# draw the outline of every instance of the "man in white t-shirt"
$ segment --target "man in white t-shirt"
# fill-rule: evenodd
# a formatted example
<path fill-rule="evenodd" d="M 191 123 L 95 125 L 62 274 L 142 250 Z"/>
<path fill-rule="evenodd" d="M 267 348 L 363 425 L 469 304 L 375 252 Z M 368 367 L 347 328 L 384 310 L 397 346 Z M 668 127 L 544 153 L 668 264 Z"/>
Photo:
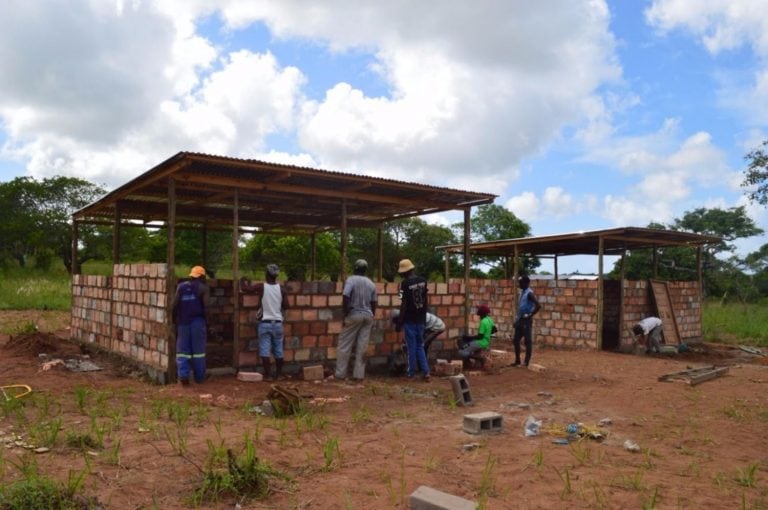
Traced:
<path fill-rule="evenodd" d="M 266 266 L 265 282 L 253 284 L 245 277 L 241 278 L 241 291 L 260 294 L 260 304 L 261 314 L 257 328 L 258 351 L 262 361 L 265 379 L 277 380 L 281 378 L 284 361 L 284 326 L 283 322 L 284 312 L 288 307 L 288 302 L 286 288 L 278 283 L 279 268 L 277 264 L 271 263 Z M 271 376 L 271 357 L 274 357 L 275 365 L 275 373 Z"/>
<path fill-rule="evenodd" d="M 662 321 L 657 317 L 650 316 L 643 319 L 633 326 L 632 331 L 638 338 L 638 342 L 642 342 L 646 348 L 646 354 L 653 352 L 660 352 L 660 348 L 662 329 Z"/>

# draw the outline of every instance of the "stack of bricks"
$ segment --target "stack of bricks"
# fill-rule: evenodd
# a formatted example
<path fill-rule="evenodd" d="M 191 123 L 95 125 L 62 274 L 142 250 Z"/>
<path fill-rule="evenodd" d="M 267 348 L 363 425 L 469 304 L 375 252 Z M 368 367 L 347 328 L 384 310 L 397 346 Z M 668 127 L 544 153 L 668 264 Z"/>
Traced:
<path fill-rule="evenodd" d="M 166 264 L 118 264 L 113 267 L 113 277 L 78 275 L 73 276 L 72 337 L 77 340 L 91 343 L 120 354 L 145 366 L 163 369 L 168 367 L 168 348 L 167 341 L 168 329 L 166 313 L 167 301 L 166 283 L 167 269 Z"/>

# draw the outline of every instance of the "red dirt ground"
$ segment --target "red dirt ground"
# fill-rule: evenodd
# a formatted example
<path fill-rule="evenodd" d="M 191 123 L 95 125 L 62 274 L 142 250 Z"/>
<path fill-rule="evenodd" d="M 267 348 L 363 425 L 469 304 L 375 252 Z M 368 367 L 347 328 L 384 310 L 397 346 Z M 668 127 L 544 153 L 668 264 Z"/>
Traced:
<path fill-rule="evenodd" d="M 67 359 L 83 356 L 80 348 L 46 331 L 7 338 L 0 352 L 0 384 L 28 384 L 34 391 L 26 400 L 24 420 L 12 412 L 0 416 L 0 435 L 20 434 L 29 442 L 46 414 L 62 418 L 61 432 L 52 451 L 36 455 L 18 447 L 2 449 L 0 483 L 7 484 L 20 477 L 18 470 L 5 461 L 33 454 L 42 473 L 65 482 L 70 470 L 85 470 L 85 456 L 91 465 L 82 491 L 110 509 L 190 508 L 187 498 L 199 484 L 209 456 L 209 443 L 242 452 L 246 434 L 255 442 L 258 457 L 292 478 L 291 482 L 274 480 L 271 494 L 264 500 L 237 501 L 228 497 L 200 508 L 273 509 L 408 508 L 408 497 L 420 484 L 483 503 L 488 509 L 611 508 L 768 508 L 768 438 L 767 359 L 724 345 L 705 344 L 695 352 L 659 357 L 607 353 L 538 350 L 532 361 L 547 368 L 543 373 L 509 367 L 492 374 L 467 374 L 474 407 L 453 406 L 450 381 L 438 377 L 427 383 L 374 375 L 362 383 L 283 381 L 279 384 L 296 386 L 302 395 L 341 400 L 309 405 L 309 418 L 267 418 L 249 411 L 269 392 L 270 383 L 244 383 L 231 376 L 214 377 L 202 385 L 163 387 L 145 383 L 120 363 L 93 352 L 90 358 L 104 369 L 96 372 L 71 372 L 60 366 L 43 372 L 38 354 Z M 704 365 L 729 366 L 727 375 L 693 386 L 680 382 L 657 382 L 657 376 Z M 499 433 L 472 435 L 463 431 L 463 415 L 487 411 L 501 413 L 504 425 Z M 606 417 L 605 440 L 582 439 L 563 446 L 553 442 L 566 424 L 580 422 L 592 429 Z M 91 448 L 88 454 L 66 445 L 65 436 L 89 430 L 96 421 L 106 430 L 103 448 Z M 187 428 L 180 429 L 164 411 L 169 402 L 190 402 L 192 411 Z M 543 422 L 540 436 L 524 437 L 524 423 L 529 414 Z M 178 430 L 185 430 L 186 448 L 179 448 Z M 633 453 L 623 447 L 628 439 L 641 449 Z M 78 408 L 77 397 L 87 389 L 83 411 Z M 10 319 L 0 311 L 0 324 Z"/>

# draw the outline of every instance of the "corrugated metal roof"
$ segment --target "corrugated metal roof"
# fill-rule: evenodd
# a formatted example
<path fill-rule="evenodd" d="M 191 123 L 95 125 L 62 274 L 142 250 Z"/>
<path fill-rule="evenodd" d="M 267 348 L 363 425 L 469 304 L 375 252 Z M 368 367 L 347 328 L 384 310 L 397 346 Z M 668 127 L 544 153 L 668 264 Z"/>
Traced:
<path fill-rule="evenodd" d="M 470 253 L 489 256 L 513 256 L 517 250 L 518 255 L 548 256 L 583 255 L 596 255 L 600 253 L 600 243 L 602 239 L 604 255 L 622 255 L 625 250 L 631 250 L 669 246 L 688 246 L 693 247 L 722 242 L 719 237 L 678 231 L 631 227 L 621 227 L 610 229 L 510 239 L 470 244 Z M 455 244 L 438 247 L 451 252 L 463 252 L 463 244 Z"/>
<path fill-rule="evenodd" d="M 238 223 L 241 227 L 268 232 L 313 232 L 340 229 L 342 206 L 346 208 L 348 227 L 375 227 L 386 221 L 492 203 L 495 195 L 305 167 L 189 152 L 181 152 L 73 214 L 74 220 L 85 223 L 112 223 L 118 211 L 122 222 L 165 222 L 168 216 L 170 182 L 174 183 L 176 202 L 176 223 L 182 225 L 232 226 L 235 194 L 238 200 Z"/>

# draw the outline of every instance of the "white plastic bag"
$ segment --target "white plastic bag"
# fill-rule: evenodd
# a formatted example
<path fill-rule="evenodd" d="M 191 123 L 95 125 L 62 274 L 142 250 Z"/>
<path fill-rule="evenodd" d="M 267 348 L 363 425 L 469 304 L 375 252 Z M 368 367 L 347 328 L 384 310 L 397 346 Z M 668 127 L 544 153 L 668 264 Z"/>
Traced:
<path fill-rule="evenodd" d="M 531 415 L 529 415 L 525 422 L 524 429 L 524 434 L 526 437 L 535 436 L 539 435 L 541 426 L 542 424 L 541 420 L 537 420 Z"/>

